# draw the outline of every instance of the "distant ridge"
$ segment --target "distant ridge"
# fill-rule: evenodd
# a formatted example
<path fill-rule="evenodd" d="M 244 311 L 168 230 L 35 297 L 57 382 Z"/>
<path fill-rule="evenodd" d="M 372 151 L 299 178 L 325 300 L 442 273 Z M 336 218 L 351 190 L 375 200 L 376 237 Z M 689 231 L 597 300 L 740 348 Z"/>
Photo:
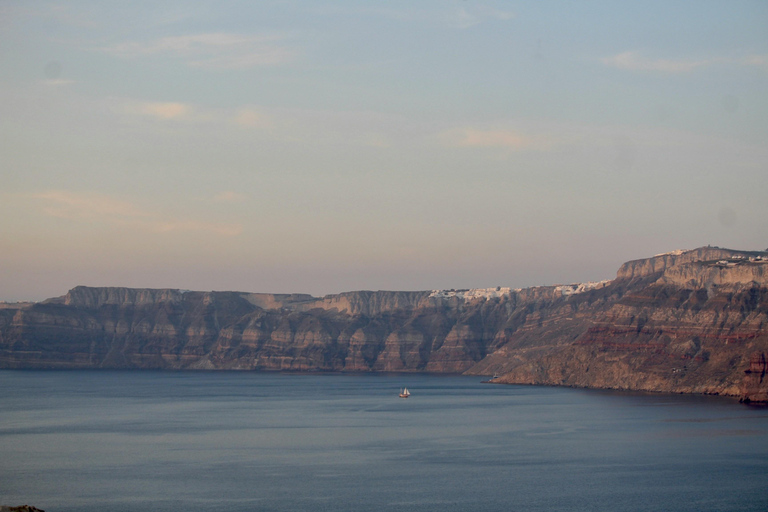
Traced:
<path fill-rule="evenodd" d="M 520 289 L 503 288 L 414 291 L 354 291 L 317 298 L 304 294 L 274 294 L 76 286 L 63 296 L 32 304 L 4 304 L 0 311 L 0 368 L 85 368 L 285 370 L 316 371 L 412 371 L 498 375 L 494 382 L 557 385 L 667 392 L 724 394 L 755 402 L 765 401 L 767 383 L 760 365 L 768 353 L 768 252 L 703 247 L 691 250 L 680 250 L 623 263 L 614 280 Z"/>

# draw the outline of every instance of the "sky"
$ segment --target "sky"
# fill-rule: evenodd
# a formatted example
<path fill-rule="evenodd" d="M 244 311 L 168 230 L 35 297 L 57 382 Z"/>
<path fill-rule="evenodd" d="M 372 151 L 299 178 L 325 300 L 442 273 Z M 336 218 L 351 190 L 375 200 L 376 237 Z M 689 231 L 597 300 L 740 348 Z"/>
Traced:
<path fill-rule="evenodd" d="M 415 290 L 536 286 L 611 279 L 623 261 L 709 245 L 759 251 L 768 245 L 768 1 L 333 1 L 137 1 L 133 2 L 4 0 L 0 9 L 0 301 L 41 300 L 80 285 L 325 294 L 354 290 Z"/>

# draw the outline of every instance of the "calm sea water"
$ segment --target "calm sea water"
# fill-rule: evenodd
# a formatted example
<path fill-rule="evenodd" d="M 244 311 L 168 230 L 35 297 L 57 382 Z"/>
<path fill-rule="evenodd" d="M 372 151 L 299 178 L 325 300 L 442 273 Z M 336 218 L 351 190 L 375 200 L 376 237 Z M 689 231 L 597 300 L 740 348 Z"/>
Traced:
<path fill-rule="evenodd" d="M 713 397 L 656 396 L 567 389 L 481 384 L 477 378 L 416 375 L 287 375 L 262 373 L 60 372 L 0 371 L 0 504 L 32 504 L 49 512 L 148 511 L 467 511 L 768 511 L 768 411 Z M 403 384 L 412 389 L 412 397 L 404 401 L 396 395 Z"/>

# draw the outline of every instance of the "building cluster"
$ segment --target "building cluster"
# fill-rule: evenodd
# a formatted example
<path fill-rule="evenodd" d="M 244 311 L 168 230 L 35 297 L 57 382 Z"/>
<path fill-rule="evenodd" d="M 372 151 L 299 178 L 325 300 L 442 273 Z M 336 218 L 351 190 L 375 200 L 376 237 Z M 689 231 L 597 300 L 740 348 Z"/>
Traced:
<path fill-rule="evenodd" d="M 717 261 L 714 265 L 721 267 L 734 267 L 740 264 L 749 262 L 754 263 L 768 263 L 768 257 L 760 255 L 754 256 L 734 255 L 726 259 L 722 259 Z"/>
<path fill-rule="evenodd" d="M 480 298 L 486 299 L 497 298 L 510 295 L 512 291 L 512 288 L 498 286 L 494 288 L 469 289 L 455 290 L 457 289 L 446 290 L 433 290 L 429 296 L 433 298 L 435 297 L 445 299 L 454 297 L 468 301 Z M 518 288 L 514 291 L 520 291 Z"/>

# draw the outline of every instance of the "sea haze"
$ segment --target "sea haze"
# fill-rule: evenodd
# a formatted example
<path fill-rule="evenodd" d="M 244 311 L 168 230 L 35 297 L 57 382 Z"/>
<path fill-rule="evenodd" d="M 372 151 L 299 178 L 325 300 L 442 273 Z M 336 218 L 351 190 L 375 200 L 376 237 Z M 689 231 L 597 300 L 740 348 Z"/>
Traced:
<path fill-rule="evenodd" d="M 488 385 L 476 378 L 421 375 L 367 375 L 212 372 L 0 371 L 0 502 L 10 505 L 28 503 L 50 512 L 263 510 L 404 511 L 768 511 L 768 410 L 746 407 L 731 400 L 714 397 L 646 395 L 559 388 Z M 405 385 L 414 393 L 408 400 L 398 398 L 399 388 Z"/>

